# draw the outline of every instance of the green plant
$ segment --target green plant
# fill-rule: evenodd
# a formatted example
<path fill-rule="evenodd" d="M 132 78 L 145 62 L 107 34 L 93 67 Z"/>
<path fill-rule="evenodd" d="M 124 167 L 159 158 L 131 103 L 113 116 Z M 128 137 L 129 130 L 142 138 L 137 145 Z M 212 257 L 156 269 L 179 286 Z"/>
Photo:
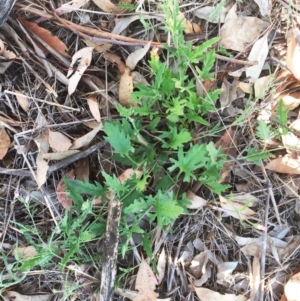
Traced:
<path fill-rule="evenodd" d="M 66 189 L 74 203 L 70 210 L 65 212 L 64 216 L 46 244 L 47 248 L 42 247 L 44 243 L 36 228 L 28 228 L 18 225 L 30 244 L 37 250 L 37 257 L 19 261 L 18 271 L 27 271 L 35 266 L 47 267 L 45 257 L 48 263 L 54 258 L 59 261 L 62 270 L 68 262 L 82 263 L 93 260 L 86 249 L 87 242 L 98 240 L 105 231 L 106 223 L 105 219 L 109 194 L 112 190 L 118 200 L 122 202 L 123 209 L 120 226 L 120 235 L 124 241 L 120 247 L 120 251 L 124 256 L 133 233 L 143 234 L 142 244 L 148 256 L 152 257 L 151 242 L 152 226 L 154 222 L 159 228 L 169 229 L 180 214 L 187 213 L 186 206 L 188 202 L 185 195 L 179 192 L 183 182 L 200 181 L 210 190 L 218 194 L 226 190 L 228 186 L 220 184 L 220 171 L 227 160 L 221 149 L 216 149 L 213 143 L 198 143 L 200 138 L 192 131 L 197 126 L 202 126 L 213 132 L 218 131 L 218 125 L 211 129 L 206 114 L 215 111 L 215 103 L 220 93 L 219 89 L 203 94 L 197 94 L 195 79 L 191 75 L 190 70 L 195 70 L 199 82 L 213 78 L 212 68 L 215 61 L 215 51 L 213 47 L 219 38 L 211 39 L 196 47 L 184 40 L 182 20 L 179 19 L 179 5 L 170 0 L 165 0 L 163 6 L 166 17 L 165 29 L 171 33 L 172 46 L 165 47 L 164 51 L 169 53 L 169 61 L 162 62 L 156 48 L 152 51 L 149 63 L 152 82 L 150 87 L 138 84 L 132 96 L 133 107 L 127 108 L 117 105 L 120 119 L 106 121 L 104 125 L 105 137 L 114 150 L 114 160 L 122 165 L 140 171 L 122 183 L 116 176 L 102 172 L 103 184 L 84 182 L 65 178 Z M 101 196 L 102 204 L 96 214 L 93 206 L 93 200 Z M 140 229 L 140 222 L 143 219 L 151 225 L 148 230 Z M 34 212 L 28 207 L 28 211 L 34 224 Z M 152 178 L 152 187 L 148 185 Z"/>
<path fill-rule="evenodd" d="M 142 172 L 141 178 L 133 178 L 122 184 L 118 180 L 115 176 L 102 173 L 105 180 L 105 186 L 113 190 L 123 205 L 123 216 L 121 233 L 127 237 L 127 243 L 133 232 L 143 231 L 138 227 L 138 223 L 143 217 L 151 222 L 155 221 L 160 228 L 172 223 L 185 209 L 187 202 L 185 195 L 179 195 L 180 187 L 183 182 L 200 181 L 212 191 L 216 193 L 220 193 L 226 190 L 229 186 L 219 184 L 220 172 L 226 159 L 221 150 L 216 148 L 212 142 L 207 144 L 198 144 L 198 137 L 193 138 L 193 129 L 195 125 L 207 127 L 211 124 L 205 119 L 207 113 L 215 111 L 215 102 L 218 98 L 220 93 L 218 89 L 201 95 L 197 94 L 195 79 L 189 75 L 191 69 L 196 71 L 198 82 L 213 78 L 212 68 L 215 61 L 215 51 L 213 47 L 219 38 L 209 40 L 196 47 L 184 40 L 182 20 L 179 19 L 179 5 L 167 0 L 162 4 L 166 17 L 165 27 L 171 35 L 172 45 L 164 47 L 168 54 L 169 61 L 161 61 L 157 49 L 152 50 L 149 63 L 151 74 L 151 86 L 136 84 L 136 89 L 132 94 L 132 107 L 128 108 L 117 105 L 117 109 L 121 117 L 117 120 L 106 121 L 104 125 L 105 138 L 113 148 L 115 161 L 129 168 L 137 169 Z M 148 179 L 152 178 L 156 174 L 160 174 L 159 179 L 155 179 L 155 183 L 149 191 L 147 184 Z"/>

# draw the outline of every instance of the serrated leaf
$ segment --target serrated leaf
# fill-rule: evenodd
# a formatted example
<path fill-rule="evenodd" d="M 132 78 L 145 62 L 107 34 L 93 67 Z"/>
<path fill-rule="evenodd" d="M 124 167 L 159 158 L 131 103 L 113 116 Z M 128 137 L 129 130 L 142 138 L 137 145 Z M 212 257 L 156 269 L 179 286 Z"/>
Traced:
<path fill-rule="evenodd" d="M 286 109 L 284 103 L 284 102 L 281 98 L 280 100 L 277 109 L 277 115 L 275 118 L 275 119 L 279 124 L 281 126 L 283 135 L 286 135 L 288 132 L 287 124 L 288 122 L 288 115 L 289 109 Z"/>
<path fill-rule="evenodd" d="M 177 127 L 172 127 L 170 131 L 166 132 L 168 131 L 163 132 L 160 136 L 162 138 L 166 138 L 169 140 L 167 141 L 163 141 L 163 143 L 162 147 L 165 148 L 169 148 L 169 147 L 176 150 L 179 147 L 183 147 L 184 143 L 190 142 L 192 139 L 192 137 L 190 133 L 185 129 L 181 129 L 179 133 L 177 131 Z"/>
<path fill-rule="evenodd" d="M 64 177 L 64 180 L 66 184 L 66 190 L 75 194 L 86 194 L 91 195 L 96 198 L 104 194 L 105 192 L 103 187 L 97 182 L 93 184 L 88 182 L 84 182 Z"/>
<path fill-rule="evenodd" d="M 266 123 L 265 121 L 261 120 L 260 119 L 257 127 L 257 134 L 259 138 L 265 142 L 270 138 L 270 131 L 269 127 Z"/>
<path fill-rule="evenodd" d="M 138 213 L 142 211 L 143 211 L 147 210 L 149 206 L 148 205 L 143 199 L 138 199 L 140 200 L 134 200 L 134 202 L 128 206 L 123 210 L 124 214 L 128 215 Z"/>
<path fill-rule="evenodd" d="M 162 191 L 158 191 L 157 195 L 153 198 L 154 197 L 149 197 L 148 201 L 150 201 L 152 206 L 156 209 L 156 214 L 158 226 L 161 228 L 164 226 L 174 222 L 177 217 L 182 213 L 183 213 L 183 208 L 177 205 L 176 199 L 175 201 L 174 199 L 173 192 L 169 192 L 168 194 L 163 194 Z"/>
<path fill-rule="evenodd" d="M 132 147 L 130 139 L 128 135 L 126 135 L 124 131 L 120 129 L 119 128 L 118 126 L 110 122 L 106 122 L 104 125 L 104 130 L 107 136 L 103 138 L 107 141 L 108 141 L 114 149 L 116 153 L 123 157 L 123 156 L 127 155 L 131 152 L 134 152 L 134 148 Z"/>
<path fill-rule="evenodd" d="M 199 168 L 204 166 L 208 158 L 207 159 L 207 154 L 206 145 L 202 144 L 201 146 L 197 144 L 190 147 L 188 151 L 184 153 L 183 148 L 179 148 L 178 153 L 178 160 L 171 158 L 170 157 L 170 162 L 175 163 L 170 167 L 167 169 L 172 172 L 173 171 L 177 168 L 179 168 L 179 174 L 183 173 L 184 177 L 183 181 L 185 182 L 189 182 L 191 178 L 196 180 L 196 177 L 193 172 L 195 170 Z"/>
<path fill-rule="evenodd" d="M 261 164 L 260 163 L 260 160 L 264 160 L 269 158 L 270 157 L 270 153 L 266 151 L 261 151 L 259 150 L 255 147 L 251 148 L 248 148 L 247 151 L 247 157 L 245 159 L 248 161 L 253 162 L 257 165 Z"/>

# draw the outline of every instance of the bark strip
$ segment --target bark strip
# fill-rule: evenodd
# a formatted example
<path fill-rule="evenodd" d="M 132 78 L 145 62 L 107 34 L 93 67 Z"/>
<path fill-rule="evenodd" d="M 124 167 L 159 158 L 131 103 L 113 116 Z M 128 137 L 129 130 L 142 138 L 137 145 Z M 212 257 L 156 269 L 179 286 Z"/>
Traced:
<path fill-rule="evenodd" d="M 118 253 L 119 231 L 119 226 L 121 214 L 122 209 L 121 202 L 116 199 L 113 191 L 111 194 L 111 198 L 108 205 L 108 211 L 106 231 L 104 245 L 103 263 L 102 267 L 101 280 L 100 290 L 99 301 L 112 301 L 114 296 L 115 285 L 115 281 L 117 270 L 117 257 Z"/>

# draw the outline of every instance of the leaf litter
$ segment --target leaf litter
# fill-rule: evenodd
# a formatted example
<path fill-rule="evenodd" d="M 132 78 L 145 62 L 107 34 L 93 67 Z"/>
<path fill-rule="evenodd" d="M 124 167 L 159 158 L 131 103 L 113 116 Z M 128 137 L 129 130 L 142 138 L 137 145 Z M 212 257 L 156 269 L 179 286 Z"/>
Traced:
<path fill-rule="evenodd" d="M 218 170 L 222 175 L 220 184 L 232 184 L 225 194 L 211 194 L 205 181 L 173 182 L 173 189 L 184 194 L 185 210 L 168 231 L 157 228 L 151 217 L 154 208 L 149 208 L 149 215 L 137 225 L 137 234 L 129 241 L 130 251 L 121 259 L 117 277 L 119 286 L 115 292 L 132 300 L 175 300 L 192 295 L 201 300 L 263 300 L 273 300 L 273 292 L 278 300 L 284 292 L 287 301 L 298 300 L 299 274 L 290 275 L 290 271 L 299 268 L 299 235 L 297 202 L 299 197 L 297 177 L 299 173 L 299 130 L 297 125 L 299 113 L 299 35 L 296 17 L 289 28 L 280 18 L 275 8 L 279 5 L 287 20 L 293 13 L 279 1 L 254 1 L 250 3 L 229 4 L 224 1 L 209 1 L 199 7 L 185 1 L 175 17 L 181 19 L 186 41 L 192 41 L 194 48 L 210 36 L 220 36 L 219 46 L 214 46 L 218 54 L 229 54 L 225 60 L 219 59 L 213 67 L 217 71 L 214 77 L 196 83 L 201 94 L 221 87 L 222 91 L 216 102 L 216 110 L 208 109 L 207 122 L 209 130 L 200 123 L 185 123 L 182 132 L 188 131 L 193 144 L 212 142 L 228 159 Z M 73 216 L 79 203 L 83 212 L 93 200 L 92 210 L 105 207 L 107 199 L 114 198 L 112 193 L 84 202 L 78 197 L 75 204 L 67 195 L 62 175 L 71 173 L 84 158 L 89 167 L 89 173 L 79 168 L 82 178 L 91 183 L 103 183 L 103 170 L 109 170 L 113 188 L 131 187 L 129 198 L 136 198 L 140 190 L 150 192 L 169 180 L 167 176 L 160 180 L 160 170 L 156 170 L 150 179 L 144 177 L 143 165 L 127 169 L 126 154 L 137 144 L 149 147 L 149 157 L 152 147 L 147 139 L 151 134 L 158 144 L 165 138 L 164 134 L 138 131 L 141 121 L 136 116 L 130 120 L 136 135 L 134 142 L 125 135 L 118 142 L 112 139 L 121 128 L 104 125 L 107 119 L 121 119 L 115 108 L 117 103 L 130 110 L 136 107 L 131 94 L 135 89 L 135 82 L 151 85 L 154 80 L 146 67 L 156 42 L 158 57 L 163 58 L 175 71 L 177 67 L 160 45 L 169 43 L 168 36 L 161 28 L 165 17 L 154 3 L 141 3 L 134 8 L 142 14 L 127 15 L 134 1 L 67 1 L 50 12 L 47 3 L 41 2 L 45 7 L 29 8 L 24 1 L 18 1 L 16 7 L 19 23 L 9 21 L 4 27 L 4 39 L 0 46 L 0 55 L 7 61 L 1 62 L 1 88 L 3 100 L 0 121 L 0 133 L 1 181 L 8 191 L 0 207 L 11 213 L 5 218 L 2 239 L 6 242 L 17 235 L 20 244 L 15 246 L 14 253 L 28 263 L 37 259 L 43 248 L 41 241 L 32 245 L 23 234 L 30 230 L 52 229 L 66 211 Z M 20 293 L 14 292 L 9 278 L 5 278 L 4 295 L 6 299 L 27 300 L 48 300 L 53 293 L 63 295 L 45 285 L 42 280 L 32 289 L 29 283 L 20 279 Z M 9 203 L 13 198 L 15 188 L 30 192 L 23 178 L 23 171 L 37 181 L 42 200 L 28 203 L 17 200 L 13 208 Z M 90 285 L 80 287 L 78 278 L 65 276 L 63 284 L 59 277 L 53 281 L 59 285 L 78 285 L 70 294 L 71 298 L 86 299 L 86 294 L 92 294 Z M 102 239 L 97 237 L 97 244 L 92 244 L 92 229 L 83 233 L 76 242 L 84 242 L 88 252 L 96 257 L 103 250 Z M 96 149 L 87 157 L 81 158 L 86 150 L 102 140 L 105 135 L 114 148 Z M 98 264 L 85 272 L 85 277 L 99 284 Z M 24 215 L 26 206 L 37 208 L 40 215 L 32 220 Z M 275 232 L 279 225 L 274 213 L 278 208 L 280 220 L 287 226 L 284 232 Z M 116 148 L 124 155 L 122 164 L 118 164 L 114 159 Z M 17 34 L 8 34 L 9 28 L 19 33 L 25 31 L 26 40 Z M 22 76 L 16 75 L 11 67 L 20 66 Z M 94 31 L 82 20 L 88 20 L 98 27 Z M 153 238 L 144 235 L 148 226 L 153 230 Z M 267 203 L 269 198 L 277 198 L 268 210 Z M 130 186 L 134 180 L 139 180 L 137 190 Z M 83 229 L 95 216 L 84 219 Z M 1 250 L 9 256 L 9 250 L 3 243 Z M 252 66 L 242 65 L 246 61 L 257 62 Z M 51 271 L 44 269 L 43 276 L 51 275 Z M 42 236 L 47 242 L 50 231 Z M 66 256 L 69 247 L 60 251 Z M 102 230 L 94 220 L 98 233 Z M 13 91 L 14 98 L 4 90 Z M 7 262 L 2 265 L 11 272 Z M 175 83 L 174 89 L 184 89 Z M 276 27 L 272 25 L 275 20 L 279 21 Z M 100 81 L 92 81 L 95 75 Z M 290 31 L 287 39 L 284 33 Z M 57 275 L 62 271 L 57 267 Z"/>

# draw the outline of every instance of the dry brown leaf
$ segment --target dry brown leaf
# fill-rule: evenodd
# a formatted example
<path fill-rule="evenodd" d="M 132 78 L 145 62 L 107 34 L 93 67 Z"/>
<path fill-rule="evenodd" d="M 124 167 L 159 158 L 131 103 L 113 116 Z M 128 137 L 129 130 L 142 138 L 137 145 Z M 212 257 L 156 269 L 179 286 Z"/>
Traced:
<path fill-rule="evenodd" d="M 18 247 L 13 251 L 13 255 L 17 258 L 18 257 L 22 259 L 27 259 L 36 256 L 38 253 L 34 247 L 32 246 L 29 246 L 25 247 Z"/>
<path fill-rule="evenodd" d="M 284 291 L 287 301 L 300 301 L 300 273 L 293 275 L 289 280 L 285 286 Z"/>
<path fill-rule="evenodd" d="M 229 200 L 222 196 L 219 196 L 220 200 L 220 204 L 221 206 L 223 211 L 227 213 L 229 215 L 240 220 L 244 220 L 251 219 L 251 216 L 257 214 L 245 204 L 241 204 L 236 202 L 233 201 L 235 200 Z"/>
<path fill-rule="evenodd" d="M 101 122 L 101 119 L 99 107 L 97 99 L 95 95 L 92 95 L 88 97 L 87 100 L 88 105 L 91 112 L 91 113 L 96 120 L 97 122 Z"/>
<path fill-rule="evenodd" d="M 253 84 L 249 83 L 241 82 L 239 80 L 238 84 L 238 88 L 240 88 L 244 93 L 251 94 L 253 89 Z"/>
<path fill-rule="evenodd" d="M 114 64 L 116 64 L 121 74 L 124 74 L 127 69 L 128 71 L 128 69 L 124 63 L 123 63 L 121 59 L 118 55 L 108 52 L 104 54 L 105 59 Z"/>
<path fill-rule="evenodd" d="M 265 61 L 269 52 L 268 39 L 268 34 L 265 34 L 264 36 L 256 41 L 253 46 L 248 57 L 249 62 L 250 61 L 256 61 L 259 63 L 258 64 L 247 68 L 246 71 L 246 76 L 250 78 L 250 81 L 254 83 L 259 77 L 265 63 Z"/>
<path fill-rule="evenodd" d="M 74 0 L 76 1 L 72 1 L 65 3 L 55 10 L 55 13 L 58 15 L 60 15 L 74 11 L 75 11 L 79 8 L 80 8 L 89 2 L 91 1 L 89 0 Z"/>
<path fill-rule="evenodd" d="M 89 65 L 90 65 L 92 58 L 93 47 L 87 47 L 83 48 L 78 51 L 73 55 L 71 64 L 70 69 L 68 72 L 67 77 L 69 78 L 69 82 L 68 91 L 69 95 L 72 95 L 76 89 L 79 82 L 83 74 Z"/>
<path fill-rule="evenodd" d="M 84 182 L 89 180 L 90 171 L 89 158 L 87 157 L 79 159 L 76 163 L 76 167 L 75 171 L 76 179 Z"/>
<path fill-rule="evenodd" d="M 295 25 L 289 32 L 288 34 L 287 43 L 287 47 L 286 64 L 288 68 L 299 81 L 300 79 L 300 72 L 299 68 L 300 60 L 300 47 L 299 43 L 300 31 Z"/>
<path fill-rule="evenodd" d="M 22 295 L 17 292 L 13 291 L 7 291 L 3 293 L 5 301 L 12 301 L 10 300 L 19 301 L 48 301 L 53 296 L 52 294 L 34 295 Z"/>
<path fill-rule="evenodd" d="M 8 150 L 11 143 L 11 142 L 10 138 L 5 129 L 3 126 L 0 126 L 0 160 L 2 160 L 6 154 Z"/>
<path fill-rule="evenodd" d="M 43 155 L 47 153 L 48 153 L 49 147 L 49 145 L 45 138 L 41 136 L 40 137 L 34 140 L 38 147 L 39 151 L 39 153 L 36 160 L 36 170 L 37 168 L 36 180 L 39 188 L 46 182 L 47 176 L 47 172 L 49 167 L 47 162 L 44 160 Z"/>
<path fill-rule="evenodd" d="M 294 110 L 296 108 L 300 105 L 300 91 L 292 91 L 290 92 L 288 91 L 281 94 L 276 97 L 276 107 L 279 101 L 282 100 L 284 105 L 284 109 Z"/>
<path fill-rule="evenodd" d="M 122 9 L 117 6 L 110 1 L 108 0 L 92 0 L 101 10 L 107 13 L 112 13 L 117 14 L 121 13 Z"/>
<path fill-rule="evenodd" d="M 190 190 L 188 190 L 186 196 L 187 200 L 188 200 L 192 203 L 185 206 L 189 209 L 199 209 L 207 205 L 207 201 L 204 199 L 200 197 L 195 194 Z"/>
<path fill-rule="evenodd" d="M 195 256 L 191 262 L 190 269 L 192 275 L 198 280 L 205 272 L 207 263 L 208 263 L 208 252 L 205 251 Z M 198 285 L 197 285 L 194 283 L 196 286 L 200 286 Z"/>
<path fill-rule="evenodd" d="M 78 149 L 85 146 L 89 144 L 99 131 L 102 130 L 103 126 L 103 125 L 101 122 L 98 126 L 91 131 L 85 135 L 77 139 L 73 142 L 71 148 L 70 146 L 70 150 Z"/>
<path fill-rule="evenodd" d="M 57 36 L 53 36 L 51 32 L 48 30 L 37 25 L 36 23 L 27 21 L 20 16 L 18 16 L 18 20 L 20 23 L 34 34 L 38 36 L 38 37 L 64 57 L 68 58 L 70 57 L 67 52 L 68 48 L 66 44 L 60 40 Z"/>
<path fill-rule="evenodd" d="M 3 51 L 4 52 L 6 48 L 5 45 L 1 39 L 0 40 L 0 55 L 3 55 Z"/>
<path fill-rule="evenodd" d="M 158 259 L 157 265 L 157 269 L 158 273 L 157 276 L 158 284 L 160 284 L 163 280 L 165 275 L 166 267 L 166 255 L 164 247 L 163 247 Z"/>
<path fill-rule="evenodd" d="M 223 262 L 216 268 L 218 269 L 217 278 L 217 283 L 222 285 L 226 287 L 228 282 L 229 282 L 233 279 L 230 279 L 231 274 L 235 269 L 237 266 L 239 262 Z"/>
<path fill-rule="evenodd" d="M 215 144 L 217 150 L 220 146 L 222 149 L 222 153 L 226 155 L 230 155 L 234 157 L 236 156 L 237 152 L 236 146 L 237 144 L 237 140 L 233 133 L 232 129 L 230 127 L 223 135 Z M 220 183 L 222 183 L 226 178 L 230 172 L 231 168 L 234 164 L 234 162 L 230 161 L 226 163 L 225 162 L 223 168 L 221 171 L 221 179 Z"/>
<path fill-rule="evenodd" d="M 69 210 L 73 203 L 73 201 L 68 197 L 68 193 L 66 190 L 66 185 L 63 178 L 61 178 L 61 179 L 57 185 L 56 189 L 56 193 L 57 199 L 64 209 Z M 74 179 L 75 175 L 74 174 L 74 170 L 72 170 L 68 172 L 66 176 L 70 179 Z"/>
<path fill-rule="evenodd" d="M 68 150 L 72 144 L 71 140 L 68 137 L 61 133 L 60 132 L 52 131 L 49 130 L 49 142 L 50 146 L 54 152 L 64 152 Z"/>
<path fill-rule="evenodd" d="M 265 167 L 267 169 L 274 171 L 274 172 L 292 174 L 300 174 L 300 163 L 299 159 L 294 159 L 289 156 L 290 155 L 286 155 L 286 156 L 278 158 L 275 159 L 269 162 Z"/>
<path fill-rule="evenodd" d="M 261 77 L 255 81 L 254 85 L 254 89 L 256 98 L 260 99 L 264 99 L 268 90 L 270 89 L 274 82 L 275 76 L 274 78 L 274 74 L 270 74 L 270 75 L 262 77 Z"/>
<path fill-rule="evenodd" d="M 233 101 L 237 99 L 238 97 L 237 91 L 238 83 L 238 79 L 237 81 L 236 77 L 232 83 L 228 82 L 225 78 L 224 80 L 221 87 L 221 92 L 219 100 L 221 107 L 220 109 L 223 110 L 231 105 Z"/>
<path fill-rule="evenodd" d="M 123 73 L 120 80 L 119 89 L 119 101 L 123 106 L 128 108 L 129 107 L 136 106 L 136 104 L 131 102 L 130 103 L 131 97 L 131 95 L 133 91 L 133 81 L 132 77 L 130 73 L 130 69 L 128 68 L 126 68 L 124 74 Z"/>
<path fill-rule="evenodd" d="M 140 16 L 139 14 L 135 14 L 133 15 L 128 17 L 124 17 L 117 19 L 115 19 L 115 24 L 116 24 L 112 32 L 114 34 L 120 34 L 133 22 L 137 20 L 140 20 Z M 148 15 L 143 13 L 143 19 L 146 20 L 153 19 L 153 18 L 158 20 L 159 21 L 163 21 L 164 19 L 164 17 L 155 15 L 155 14 Z"/>
<path fill-rule="evenodd" d="M 207 20 L 208 21 L 212 23 L 224 23 L 227 13 L 230 8 L 230 6 L 226 6 L 221 8 L 216 16 L 216 13 L 215 15 L 216 9 L 216 7 L 214 6 L 206 6 L 195 10 L 193 13 L 196 16 L 201 19 Z"/>
<path fill-rule="evenodd" d="M 241 16 L 237 16 L 236 11 L 236 3 L 229 11 L 224 24 L 221 28 L 220 33 L 220 45 L 225 48 L 237 51 L 244 52 L 250 43 L 257 39 L 260 35 L 270 24 L 255 17 Z"/>
<path fill-rule="evenodd" d="M 257 3 L 258 7 L 259 5 L 260 13 L 263 17 L 268 16 L 270 15 L 272 8 L 272 1 L 270 0 L 253 0 Z"/>
<path fill-rule="evenodd" d="M 67 158 L 76 154 L 80 152 L 79 150 L 68 150 L 68 151 L 52 153 L 43 154 L 43 159 L 50 160 L 57 160 L 59 161 Z"/>
<path fill-rule="evenodd" d="M 197 34 L 202 32 L 201 28 L 198 24 L 190 22 L 190 21 L 185 18 L 183 13 L 179 12 L 178 17 L 179 20 L 183 20 L 182 21 L 181 23 L 184 28 L 185 35 L 186 34 Z"/>
<path fill-rule="evenodd" d="M 195 287 L 195 291 L 200 300 L 211 301 L 246 301 L 247 299 L 246 297 L 242 295 L 228 294 L 221 294 L 219 293 L 206 288 L 199 287 Z"/>
<path fill-rule="evenodd" d="M 92 47 L 93 47 L 96 52 L 101 53 L 108 51 L 113 45 L 114 44 L 104 43 L 100 43 L 94 42 L 88 39 L 84 39 L 84 43 L 85 42 L 87 46 Z"/>
<path fill-rule="evenodd" d="M 139 294 L 135 297 L 134 297 L 133 301 L 156 301 L 156 299 L 158 295 L 159 294 L 155 292 L 156 286 L 158 283 L 157 279 L 153 272 L 151 268 L 146 261 L 142 261 L 139 268 L 136 279 L 136 283 L 135 287 L 139 292 Z"/>
<path fill-rule="evenodd" d="M 122 184 L 132 177 L 134 175 L 137 177 L 135 178 L 140 178 L 142 176 L 142 172 L 138 170 L 134 170 L 131 168 L 127 169 L 118 177 L 118 179 L 120 182 Z"/>
<path fill-rule="evenodd" d="M 126 66 L 132 70 L 135 68 L 137 63 L 146 55 L 150 48 L 151 44 L 151 42 L 150 42 L 145 45 L 145 46 L 138 49 L 133 52 L 127 57 L 126 62 Z"/>
<path fill-rule="evenodd" d="M 18 90 L 14 90 L 16 98 L 18 102 L 22 109 L 26 112 L 28 112 L 29 108 L 29 101 L 27 97 L 28 96 L 26 96 L 19 91 Z"/>

